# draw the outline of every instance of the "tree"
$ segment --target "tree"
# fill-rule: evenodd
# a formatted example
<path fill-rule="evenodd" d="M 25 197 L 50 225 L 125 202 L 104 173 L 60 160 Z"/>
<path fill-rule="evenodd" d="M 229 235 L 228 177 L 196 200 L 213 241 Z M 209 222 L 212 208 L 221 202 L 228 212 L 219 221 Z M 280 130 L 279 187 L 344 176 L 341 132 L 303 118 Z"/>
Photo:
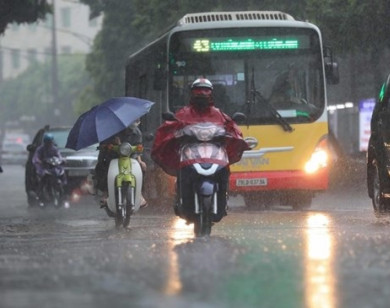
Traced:
<path fill-rule="evenodd" d="M 135 44 L 141 39 L 138 30 L 132 26 L 133 14 L 134 12 L 133 1 L 121 0 L 109 0 L 101 1 L 83 0 L 81 1 L 91 6 L 91 18 L 103 12 L 104 14 L 103 30 L 96 36 L 92 52 L 87 56 L 87 68 L 93 78 L 95 86 L 94 90 L 95 94 L 93 98 L 87 93 L 93 93 L 90 88 L 82 95 L 91 103 L 93 99 L 97 99 L 96 104 L 110 97 L 124 95 L 124 69 L 127 57 Z"/>
<path fill-rule="evenodd" d="M 332 0 L 328 1 L 314 0 L 307 0 L 307 12 L 310 19 L 318 25 L 322 31 L 324 40 L 337 52 L 342 55 L 347 55 L 351 58 L 353 65 L 350 65 L 351 80 L 355 80 L 351 86 L 351 99 L 358 99 L 359 93 L 354 87 L 358 84 L 357 78 L 362 78 L 367 79 L 367 76 L 372 76 L 372 81 L 367 81 L 372 85 L 372 92 L 376 94 L 388 71 L 383 71 L 383 66 L 381 62 L 385 58 L 384 53 L 390 47 L 390 38 L 388 34 L 390 30 L 390 21 L 387 14 L 390 10 L 390 2 L 386 0 L 359 1 L 353 0 Z M 368 60 L 367 66 L 364 63 L 356 64 L 355 55 L 365 55 Z M 368 67 L 363 72 L 359 71 L 361 67 Z"/>
<path fill-rule="evenodd" d="M 0 93 L 2 108 L 0 115 L 0 124 L 10 120 L 18 120 L 21 115 L 28 116 L 34 116 L 38 115 L 37 121 L 41 123 L 47 123 L 45 122 L 68 124 L 63 122 L 69 119 L 69 106 L 75 105 L 78 98 L 84 88 L 90 85 L 90 80 L 85 69 L 85 56 L 81 55 L 70 55 L 59 57 L 60 84 L 58 105 L 52 105 L 51 97 L 50 78 L 50 63 L 46 63 L 42 64 L 37 62 L 16 78 L 4 81 L 0 85 Z M 58 109 L 61 113 L 61 117 L 57 119 L 53 119 L 54 109 Z"/>
<path fill-rule="evenodd" d="M 51 7 L 46 0 L 0 0 L 0 34 L 4 33 L 9 23 L 25 23 L 23 22 L 31 23 L 44 18 L 46 14 L 51 11 Z"/>

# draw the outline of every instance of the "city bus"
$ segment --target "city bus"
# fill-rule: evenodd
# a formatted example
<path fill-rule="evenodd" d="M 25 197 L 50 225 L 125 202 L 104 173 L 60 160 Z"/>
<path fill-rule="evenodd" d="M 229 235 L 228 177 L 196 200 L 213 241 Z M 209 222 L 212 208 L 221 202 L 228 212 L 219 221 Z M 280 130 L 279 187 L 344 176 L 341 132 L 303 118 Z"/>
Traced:
<path fill-rule="evenodd" d="M 145 153 L 149 166 L 146 183 L 149 197 L 162 201 L 174 193 L 174 179 L 166 178 L 148 157 L 156 128 L 162 123 L 162 112 L 174 112 L 189 103 L 189 85 L 200 76 L 212 81 L 215 105 L 229 115 L 239 112 L 246 114 L 245 122 L 238 123 L 245 139 L 253 149 L 244 153 L 242 159 L 231 167 L 229 191 L 231 195 L 241 195 L 248 206 L 267 206 L 277 203 L 295 208 L 309 207 L 315 194 L 328 188 L 328 163 L 327 159 L 328 129 L 326 85 L 338 82 L 337 65 L 329 48 L 324 48 L 319 28 L 308 22 L 295 20 L 291 15 L 277 11 L 239 11 L 235 12 L 211 12 L 187 14 L 165 33 L 158 38 L 130 56 L 126 64 L 125 90 L 127 95 L 148 99 L 156 103 L 149 114 L 142 119 L 141 128 L 145 137 Z"/>

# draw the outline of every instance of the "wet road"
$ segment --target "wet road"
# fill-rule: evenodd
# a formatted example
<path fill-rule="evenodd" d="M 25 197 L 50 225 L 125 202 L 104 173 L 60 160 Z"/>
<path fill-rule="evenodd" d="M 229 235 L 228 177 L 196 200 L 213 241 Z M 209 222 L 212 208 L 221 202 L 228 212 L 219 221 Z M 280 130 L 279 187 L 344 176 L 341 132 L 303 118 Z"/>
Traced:
<path fill-rule="evenodd" d="M 23 167 L 4 166 L 4 173 L 0 175 L 0 307 L 297 307 L 390 307 L 390 219 L 375 219 L 363 182 L 345 191 L 335 189 L 316 198 L 311 209 L 298 212 L 286 207 L 280 207 L 265 211 L 245 209 L 240 198 L 232 198 L 230 214 L 214 227 L 209 239 L 193 239 L 193 229 L 174 217 L 171 211 L 156 210 L 151 206 L 133 216 L 129 229 L 116 230 L 113 221 L 88 197 L 66 209 L 28 209 L 23 186 Z"/>

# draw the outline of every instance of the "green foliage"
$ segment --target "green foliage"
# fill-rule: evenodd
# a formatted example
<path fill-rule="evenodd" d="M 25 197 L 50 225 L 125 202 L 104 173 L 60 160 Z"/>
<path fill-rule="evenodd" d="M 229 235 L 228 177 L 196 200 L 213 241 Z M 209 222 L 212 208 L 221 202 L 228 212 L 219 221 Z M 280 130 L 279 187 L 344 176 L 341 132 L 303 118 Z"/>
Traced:
<path fill-rule="evenodd" d="M 103 10 L 104 14 L 104 23 L 103 28 L 95 39 L 93 49 L 87 58 L 87 68 L 91 75 L 95 85 L 93 97 L 89 97 L 92 92 L 90 88 L 83 93 L 84 100 L 91 101 L 97 99 L 101 101 L 114 96 L 120 96 L 124 94 L 124 69 L 127 58 L 132 48 L 140 38 L 139 32 L 132 26 L 133 14 L 134 10 L 133 5 L 133 1 L 125 1 L 107 0 L 103 2 L 99 2 L 83 0 L 84 3 L 91 5 L 92 11 L 92 16 L 94 16 Z"/>
<path fill-rule="evenodd" d="M 23 22 L 31 23 L 36 21 L 45 17 L 46 13 L 50 12 L 51 8 L 46 0 L 0 0 L 0 34 L 4 33 L 9 23 L 25 23 Z"/>
<path fill-rule="evenodd" d="M 390 12 L 390 2 L 386 0 L 358 1 L 359 0 L 331 0 L 327 1 L 315 0 L 307 0 L 307 12 L 310 19 L 318 25 L 322 31 L 325 41 L 330 42 L 334 49 L 340 52 L 345 53 L 353 51 L 360 51 L 367 52 L 373 49 L 388 47 L 390 43 L 388 32 L 390 28 L 390 21 L 388 17 L 388 12 Z"/>
<path fill-rule="evenodd" d="M 64 117 L 69 118 L 73 117 L 72 107 L 75 101 L 80 96 L 81 92 L 90 82 L 88 75 L 85 69 L 85 56 L 79 55 L 68 56 L 63 56 L 58 58 L 59 78 L 60 87 L 59 90 L 59 100 L 57 104 L 53 106 L 51 91 L 51 68 L 50 63 L 41 64 L 37 63 L 29 67 L 25 72 L 14 79 L 6 80 L 0 84 L 0 89 L 1 105 L 0 122 L 4 122 L 8 120 L 17 120 L 21 115 L 30 116 L 38 115 L 41 117 L 52 115 L 53 110 L 57 108 L 61 110 Z"/>
<path fill-rule="evenodd" d="M 84 88 L 82 92 L 77 98 L 74 105 L 74 114 L 79 115 L 85 112 L 94 106 L 102 102 L 101 101 L 94 90 L 94 87 L 90 84 Z"/>

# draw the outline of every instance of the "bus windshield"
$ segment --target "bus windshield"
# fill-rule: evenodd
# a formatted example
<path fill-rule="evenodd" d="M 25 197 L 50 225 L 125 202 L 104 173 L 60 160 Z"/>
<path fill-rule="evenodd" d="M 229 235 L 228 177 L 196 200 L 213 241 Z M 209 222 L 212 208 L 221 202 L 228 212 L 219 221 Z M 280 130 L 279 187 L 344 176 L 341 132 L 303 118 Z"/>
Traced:
<path fill-rule="evenodd" d="M 288 123 L 306 123 L 314 121 L 323 113 L 325 107 L 323 71 L 320 40 L 318 33 L 314 30 L 305 28 L 270 27 L 266 28 L 225 28 L 176 32 L 172 34 L 169 45 L 169 102 L 171 110 L 175 111 L 188 103 L 189 99 L 189 87 L 194 80 L 201 76 L 208 78 L 214 85 L 215 105 L 231 116 L 234 112 L 244 112 L 248 117 L 249 124 L 273 124 L 277 122 L 275 111 Z"/>

